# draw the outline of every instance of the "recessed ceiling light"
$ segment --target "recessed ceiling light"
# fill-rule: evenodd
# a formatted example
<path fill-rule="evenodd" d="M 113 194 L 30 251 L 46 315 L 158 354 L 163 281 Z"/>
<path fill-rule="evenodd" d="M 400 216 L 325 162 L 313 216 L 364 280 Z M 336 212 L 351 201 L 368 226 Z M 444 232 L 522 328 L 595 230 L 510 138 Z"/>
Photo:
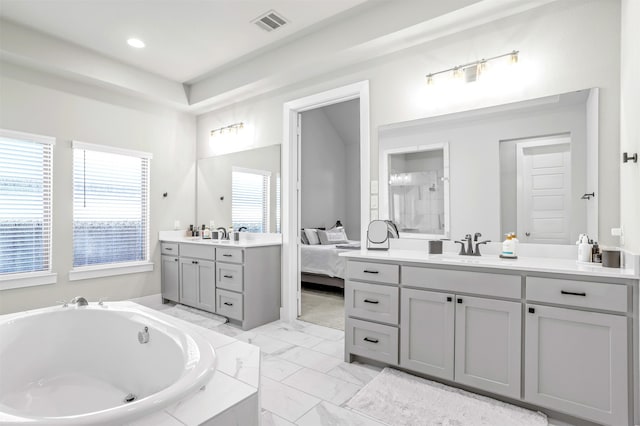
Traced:
<path fill-rule="evenodd" d="M 145 43 L 141 40 L 136 38 L 131 38 L 127 40 L 128 45 L 135 48 L 143 48 L 145 47 Z"/>

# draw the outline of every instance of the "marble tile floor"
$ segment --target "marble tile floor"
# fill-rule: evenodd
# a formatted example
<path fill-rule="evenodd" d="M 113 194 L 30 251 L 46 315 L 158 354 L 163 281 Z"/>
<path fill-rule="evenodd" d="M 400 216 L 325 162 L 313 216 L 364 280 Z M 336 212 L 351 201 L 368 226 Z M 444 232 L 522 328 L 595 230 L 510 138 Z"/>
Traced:
<path fill-rule="evenodd" d="M 337 425 L 384 425 L 374 420 L 346 408 L 345 403 L 367 383 L 379 373 L 380 369 L 367 365 L 355 363 L 349 364 L 344 362 L 344 332 L 334 329 L 300 321 L 289 323 L 278 321 L 245 332 L 231 325 L 225 324 L 210 328 L 212 330 L 260 347 L 262 359 L 260 385 L 261 390 L 262 426 L 282 426 L 289 425 L 312 426 Z M 155 305 L 150 307 L 159 310 L 165 310 L 172 305 Z M 233 344 L 224 350 L 233 351 Z"/>

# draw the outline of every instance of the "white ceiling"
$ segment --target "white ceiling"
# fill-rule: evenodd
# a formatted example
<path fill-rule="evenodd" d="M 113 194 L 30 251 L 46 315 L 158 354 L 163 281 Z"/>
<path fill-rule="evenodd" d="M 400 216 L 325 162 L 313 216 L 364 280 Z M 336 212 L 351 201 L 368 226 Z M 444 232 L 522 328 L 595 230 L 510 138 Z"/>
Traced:
<path fill-rule="evenodd" d="M 340 14 L 367 1 L 375 3 L 380 0 L 129 0 L 0 0 L 0 17 L 84 47 L 122 62 L 180 83 L 189 83 L 224 65 L 278 43 L 288 42 L 338 19 Z M 278 30 L 266 32 L 250 22 L 273 8 L 290 22 Z M 128 46 L 126 40 L 132 37 L 140 38 L 147 44 L 145 49 L 135 49 Z"/>
<path fill-rule="evenodd" d="M 27 68 L 110 89 L 194 113 L 199 114 L 308 81 L 328 73 L 416 46 L 560 0 L 164 0 L 0 0 L 0 70 L 19 76 Z M 275 31 L 267 33 L 250 22 L 272 8 L 292 22 Z M 129 37 L 140 37 L 148 46 L 143 49 L 134 49 L 125 44 Z"/>

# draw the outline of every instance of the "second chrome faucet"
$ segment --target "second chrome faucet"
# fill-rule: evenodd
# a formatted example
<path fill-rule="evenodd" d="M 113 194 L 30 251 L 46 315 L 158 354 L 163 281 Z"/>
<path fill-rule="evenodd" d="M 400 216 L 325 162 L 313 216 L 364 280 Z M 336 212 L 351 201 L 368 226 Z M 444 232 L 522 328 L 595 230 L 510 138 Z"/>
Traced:
<path fill-rule="evenodd" d="M 483 235 L 479 232 L 476 232 L 473 237 L 469 233 L 461 240 L 455 242 L 461 245 L 458 255 L 477 256 L 481 256 L 479 245 L 483 244 L 487 244 L 491 240 L 479 241 L 477 240 Z M 466 243 L 466 248 L 464 247 Z"/>

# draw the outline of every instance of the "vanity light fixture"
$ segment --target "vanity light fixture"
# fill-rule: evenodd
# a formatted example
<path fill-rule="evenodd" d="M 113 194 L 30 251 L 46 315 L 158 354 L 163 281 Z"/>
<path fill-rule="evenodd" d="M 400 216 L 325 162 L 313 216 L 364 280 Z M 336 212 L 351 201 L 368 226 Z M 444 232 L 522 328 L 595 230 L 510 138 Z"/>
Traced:
<path fill-rule="evenodd" d="M 472 82 L 477 80 L 480 75 L 486 71 L 488 62 L 502 58 L 509 57 L 509 63 L 514 64 L 518 63 L 519 50 L 513 50 L 513 51 L 503 54 L 488 58 L 484 58 L 476 61 L 456 66 L 451 68 L 436 72 L 427 74 L 426 77 L 428 85 L 434 84 L 434 76 L 441 74 L 452 72 L 454 78 L 464 78 L 464 82 Z"/>
<path fill-rule="evenodd" d="M 244 128 L 244 124 L 243 122 L 239 122 L 233 124 L 215 129 L 210 131 L 210 136 L 213 137 L 217 135 L 222 135 L 228 133 L 233 133 L 237 134 Z"/>

